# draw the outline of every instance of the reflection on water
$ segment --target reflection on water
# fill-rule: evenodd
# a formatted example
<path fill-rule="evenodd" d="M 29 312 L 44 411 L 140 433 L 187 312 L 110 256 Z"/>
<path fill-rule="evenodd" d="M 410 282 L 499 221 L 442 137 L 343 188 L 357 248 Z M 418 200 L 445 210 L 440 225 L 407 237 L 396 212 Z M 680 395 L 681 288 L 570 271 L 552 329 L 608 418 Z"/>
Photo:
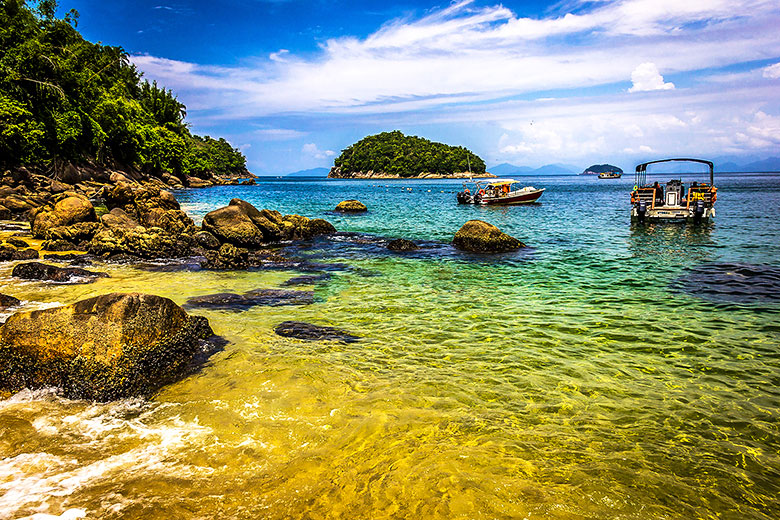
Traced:
<path fill-rule="evenodd" d="M 42 513 L 90 518 L 776 518 L 780 516 L 780 340 L 776 300 L 755 305 L 734 302 L 726 308 L 671 286 L 675 280 L 693 280 L 703 264 L 726 266 L 753 237 L 737 233 L 727 217 L 709 228 L 651 226 L 630 229 L 622 192 L 590 182 L 547 190 L 544 205 L 494 212 L 496 223 L 534 246 L 532 253 L 491 259 L 450 250 L 451 229 L 480 213 L 441 203 L 440 230 L 361 183 L 353 197 L 372 202 L 372 215 L 347 221 L 356 234 L 292 249 L 307 261 L 305 274 L 291 268 L 253 272 L 162 270 L 96 262 L 94 269 L 112 274 L 92 285 L 56 286 L 10 280 L 10 266 L 0 266 L 1 289 L 35 306 L 71 301 L 112 291 L 146 291 L 170 297 L 180 304 L 193 297 L 281 288 L 288 280 L 311 273 L 318 262 L 339 266 L 294 289 L 314 292 L 311 303 L 301 306 L 250 306 L 240 311 L 202 308 L 216 333 L 230 340 L 197 374 L 166 388 L 153 399 L 100 404 L 66 400 L 51 392 L 23 393 L 0 403 L 0 517 L 17 518 Z M 333 340 L 314 342 L 278 336 L 274 328 L 289 319 L 336 328 L 361 338 L 355 343 Z M 423 253 L 395 254 L 383 248 L 385 237 L 407 236 L 430 246 Z M 768 243 L 761 256 L 759 276 L 775 273 L 777 241 Z M 297 212 L 317 217 L 319 201 L 296 201 L 310 211 Z M 344 197 L 345 182 L 321 197 Z M 286 191 L 275 185 L 257 187 L 279 197 Z M 595 201 L 606 213 L 582 211 Z M 396 215 L 393 226 L 376 215 Z"/>

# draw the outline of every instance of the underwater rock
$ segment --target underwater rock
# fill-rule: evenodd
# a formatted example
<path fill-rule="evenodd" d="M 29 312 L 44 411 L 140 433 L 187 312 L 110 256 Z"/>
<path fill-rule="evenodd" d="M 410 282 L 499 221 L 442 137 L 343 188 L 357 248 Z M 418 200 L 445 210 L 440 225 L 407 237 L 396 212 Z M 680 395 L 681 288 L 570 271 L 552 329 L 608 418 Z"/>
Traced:
<path fill-rule="evenodd" d="M 25 241 L 21 239 L 13 237 L 10 237 L 5 241 L 9 244 L 17 248 L 23 249 L 26 248 L 30 248 L 29 244 Z"/>
<path fill-rule="evenodd" d="M 328 273 L 322 273 L 315 275 L 304 275 L 292 278 L 286 281 L 281 284 L 283 286 L 308 285 L 323 281 L 329 280 L 332 276 Z"/>
<path fill-rule="evenodd" d="M 221 293 L 189 298 L 183 307 L 186 309 L 199 308 L 239 311 L 243 311 L 255 306 L 307 305 L 314 302 L 313 291 L 306 291 L 271 289 L 257 289 L 242 294 L 232 293 Z"/>
<path fill-rule="evenodd" d="M 0 329 L 0 384 L 2 390 L 15 392 L 25 388 L 60 387 L 66 397 L 107 401 L 132 396 L 148 396 L 164 385 L 179 379 L 192 370 L 194 361 L 214 350 L 213 345 L 202 340 L 214 338 L 206 318 L 189 315 L 171 300 L 158 296 L 134 293 L 113 293 L 87 299 L 63 307 L 13 314 Z"/>
<path fill-rule="evenodd" d="M 350 343 L 358 341 L 360 338 L 340 329 L 327 326 L 320 326 L 298 321 L 286 321 L 274 327 L 274 331 L 280 336 L 313 341 L 330 340 Z"/>
<path fill-rule="evenodd" d="M 89 271 L 81 268 L 63 268 L 45 264 L 38 262 L 28 262 L 16 265 L 12 271 L 12 276 L 28 280 L 41 280 L 72 283 L 90 283 L 101 277 L 108 277 L 107 273 Z"/>
<path fill-rule="evenodd" d="M 687 269 L 685 273 L 671 284 L 671 289 L 680 291 L 715 302 L 736 303 L 780 303 L 780 267 L 763 264 L 731 263 L 707 263 Z"/>
<path fill-rule="evenodd" d="M 367 211 L 367 207 L 363 203 L 358 200 L 350 199 L 351 200 L 346 200 L 339 203 L 333 211 L 339 212 L 348 213 L 358 213 Z"/>
<path fill-rule="evenodd" d="M 413 242 L 409 240 L 405 239 L 397 239 L 390 241 L 387 245 L 387 249 L 394 251 L 412 251 L 420 248 Z"/>
<path fill-rule="evenodd" d="M 486 222 L 478 220 L 470 220 L 464 224 L 456 234 L 453 240 L 453 244 L 456 248 L 467 251 L 481 253 L 498 253 L 512 251 L 525 247 L 525 245 L 517 239 L 502 232 L 495 226 Z"/>
<path fill-rule="evenodd" d="M 35 259 L 39 257 L 38 251 L 31 249 L 18 249 L 10 245 L 0 245 L 0 261 L 26 260 Z"/>
<path fill-rule="evenodd" d="M 4 309 L 6 308 L 20 305 L 21 301 L 14 297 L 0 293 L 0 309 Z"/>

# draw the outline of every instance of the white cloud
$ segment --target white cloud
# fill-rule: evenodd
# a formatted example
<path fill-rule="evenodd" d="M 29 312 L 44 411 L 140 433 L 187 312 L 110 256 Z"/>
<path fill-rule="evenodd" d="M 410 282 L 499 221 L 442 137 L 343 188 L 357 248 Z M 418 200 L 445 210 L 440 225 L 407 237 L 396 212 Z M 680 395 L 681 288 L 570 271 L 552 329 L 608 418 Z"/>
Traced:
<path fill-rule="evenodd" d="M 335 156 L 337 154 L 331 150 L 320 150 L 315 143 L 308 143 L 303 145 L 302 150 L 303 153 L 312 157 L 316 159 L 324 159 Z"/>
<path fill-rule="evenodd" d="M 284 129 L 273 128 L 269 129 L 261 129 L 253 132 L 255 136 L 261 140 L 268 141 L 282 141 L 295 139 L 306 135 L 307 133 L 292 129 Z"/>
<path fill-rule="evenodd" d="M 287 62 L 287 56 L 289 56 L 290 52 L 288 49 L 280 49 L 279 51 L 269 54 L 269 60 L 277 62 Z"/>
<path fill-rule="evenodd" d="M 780 79 L 780 63 L 776 63 L 776 64 L 763 68 L 763 77 L 771 79 Z"/>
<path fill-rule="evenodd" d="M 674 84 L 670 82 L 665 83 L 663 77 L 659 72 L 657 66 L 653 63 L 648 62 L 638 65 L 631 74 L 631 78 L 633 85 L 628 92 L 636 92 L 658 90 L 671 90 L 675 88 Z"/>

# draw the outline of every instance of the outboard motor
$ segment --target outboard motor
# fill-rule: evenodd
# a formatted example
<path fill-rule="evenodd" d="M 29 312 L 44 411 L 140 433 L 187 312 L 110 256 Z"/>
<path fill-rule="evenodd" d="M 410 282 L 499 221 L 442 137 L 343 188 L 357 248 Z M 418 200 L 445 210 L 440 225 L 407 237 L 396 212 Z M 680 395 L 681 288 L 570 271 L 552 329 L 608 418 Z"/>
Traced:
<path fill-rule="evenodd" d="M 700 223 L 702 219 L 705 210 L 704 205 L 704 200 L 697 200 L 694 209 L 693 213 L 693 217 L 694 223 Z"/>
<path fill-rule="evenodd" d="M 457 192 L 457 200 L 459 204 L 468 204 L 472 202 L 472 198 L 469 192 L 467 191 Z"/>
<path fill-rule="evenodd" d="M 646 214 L 647 209 L 647 205 L 646 201 L 640 201 L 637 206 L 637 217 L 639 222 L 644 222 Z"/>

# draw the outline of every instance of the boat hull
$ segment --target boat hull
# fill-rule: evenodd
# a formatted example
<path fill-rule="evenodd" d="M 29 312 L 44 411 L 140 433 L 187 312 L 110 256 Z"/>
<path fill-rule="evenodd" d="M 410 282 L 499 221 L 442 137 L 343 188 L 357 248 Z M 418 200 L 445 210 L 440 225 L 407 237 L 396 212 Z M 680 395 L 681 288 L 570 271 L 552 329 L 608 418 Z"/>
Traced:
<path fill-rule="evenodd" d="M 510 193 L 506 196 L 500 197 L 483 197 L 479 204 L 482 205 L 510 205 L 527 204 L 535 202 L 542 196 L 544 189 L 525 192 L 518 192 Z"/>

